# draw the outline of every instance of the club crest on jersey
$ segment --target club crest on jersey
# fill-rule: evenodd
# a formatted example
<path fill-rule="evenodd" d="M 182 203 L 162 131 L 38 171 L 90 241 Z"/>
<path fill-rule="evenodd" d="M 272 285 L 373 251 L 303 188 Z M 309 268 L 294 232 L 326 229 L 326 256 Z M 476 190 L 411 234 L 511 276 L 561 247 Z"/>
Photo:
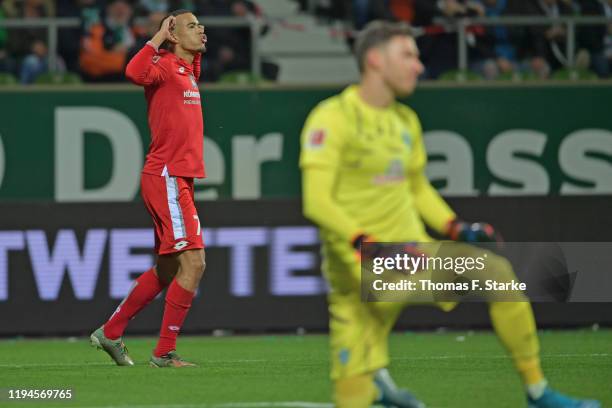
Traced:
<path fill-rule="evenodd" d="M 308 137 L 308 139 L 307 144 L 309 148 L 314 149 L 321 148 L 324 144 L 326 137 L 326 130 L 324 129 L 316 129 L 312 131 L 311 131 Z"/>
<path fill-rule="evenodd" d="M 406 130 L 403 130 L 401 135 L 402 137 L 402 139 L 406 146 L 410 148 L 412 145 L 412 138 L 410 132 Z"/>

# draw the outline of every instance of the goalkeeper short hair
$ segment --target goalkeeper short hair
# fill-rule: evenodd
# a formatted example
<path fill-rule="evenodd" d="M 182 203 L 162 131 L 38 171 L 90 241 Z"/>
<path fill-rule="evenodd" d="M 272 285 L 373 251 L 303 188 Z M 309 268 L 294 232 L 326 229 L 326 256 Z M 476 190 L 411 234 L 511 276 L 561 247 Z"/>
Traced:
<path fill-rule="evenodd" d="M 365 57 L 368 50 L 385 44 L 395 36 L 406 36 L 414 38 L 414 30 L 410 25 L 400 22 L 391 22 L 379 20 L 375 20 L 366 25 L 357 36 L 354 47 L 355 58 L 356 57 L 360 72 L 364 72 L 365 62 Z"/>

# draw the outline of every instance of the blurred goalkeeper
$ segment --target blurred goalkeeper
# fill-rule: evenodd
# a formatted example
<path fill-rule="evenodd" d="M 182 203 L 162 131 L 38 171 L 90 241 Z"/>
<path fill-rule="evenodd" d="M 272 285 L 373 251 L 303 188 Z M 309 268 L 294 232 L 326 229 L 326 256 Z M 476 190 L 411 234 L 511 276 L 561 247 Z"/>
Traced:
<path fill-rule="evenodd" d="M 397 388 L 386 369 L 389 363 L 387 344 L 388 335 L 405 303 L 367 303 L 360 300 L 360 264 L 356 254 L 364 242 L 431 242 L 424 225 L 452 239 L 471 242 L 496 240 L 498 235 L 490 225 L 481 223 L 469 224 L 461 221 L 425 177 L 426 156 L 420 122 L 414 111 L 395 100 L 411 94 L 424 68 L 410 28 L 396 23 L 372 22 L 362 31 L 357 40 L 355 50 L 361 74 L 361 83 L 349 87 L 340 94 L 322 102 L 309 114 L 302 133 L 300 165 L 303 173 L 303 203 L 305 215 L 320 227 L 323 258 L 322 269 L 330 284 L 329 302 L 331 349 L 331 377 L 334 383 L 334 400 L 339 408 L 358 408 L 380 403 L 388 407 L 424 407 L 422 403 L 408 391 Z M 548 387 L 540 365 L 538 340 L 532 309 L 525 297 L 517 302 L 489 302 L 490 318 L 497 335 L 512 357 L 514 365 L 524 384 L 529 408 L 593 408 L 601 406 L 597 402 L 576 400 L 562 395 Z M 503 275 L 514 276 L 511 266 L 504 258 L 495 257 L 488 264 Z M 454 303 L 437 303 L 444 310 L 451 310 Z"/>

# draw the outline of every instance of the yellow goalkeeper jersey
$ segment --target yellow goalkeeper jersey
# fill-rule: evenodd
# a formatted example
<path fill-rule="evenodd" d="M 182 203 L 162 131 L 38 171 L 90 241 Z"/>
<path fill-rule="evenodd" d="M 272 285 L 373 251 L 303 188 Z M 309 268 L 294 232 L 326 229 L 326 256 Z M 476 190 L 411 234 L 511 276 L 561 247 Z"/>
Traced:
<path fill-rule="evenodd" d="M 321 228 L 323 243 L 347 242 L 358 233 L 364 233 L 385 242 L 429 241 L 422 218 L 435 230 L 442 231 L 446 222 L 454 218 L 454 214 L 429 183 L 424 174 L 427 158 L 419 119 L 412 109 L 398 102 L 386 108 L 378 108 L 368 105 L 360 98 L 358 86 L 354 85 L 347 88 L 340 94 L 323 101 L 316 106 L 306 120 L 301 137 L 300 166 L 304 172 L 309 169 L 323 169 L 319 177 L 330 175 L 334 178 L 331 194 L 334 208 L 317 205 L 318 193 L 316 188 L 305 189 L 304 203 L 310 207 L 311 217 Z"/>

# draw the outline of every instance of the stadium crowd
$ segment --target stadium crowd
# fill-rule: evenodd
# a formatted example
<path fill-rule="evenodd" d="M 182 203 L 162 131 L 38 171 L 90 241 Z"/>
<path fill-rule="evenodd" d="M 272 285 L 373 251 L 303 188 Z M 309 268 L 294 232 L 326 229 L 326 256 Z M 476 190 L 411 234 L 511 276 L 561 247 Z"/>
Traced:
<path fill-rule="evenodd" d="M 78 17 L 81 21 L 80 27 L 58 29 L 58 54 L 53 68 L 49 66 L 47 29 L 43 27 L 0 27 L 0 76 L 10 74 L 24 84 L 33 83 L 50 71 L 75 73 L 86 82 L 111 82 L 124 81 L 124 69 L 128 61 L 156 31 L 165 14 L 174 9 L 187 9 L 199 16 L 229 16 L 255 18 L 262 22 L 260 36 L 267 35 L 269 24 L 255 1 L 242 0 L 3 0 L 0 9 L 0 18 L 32 20 L 47 17 Z M 378 19 L 405 21 L 423 29 L 418 43 L 426 69 L 423 75 L 424 79 L 437 79 L 457 70 L 458 53 L 457 34 L 452 21 L 465 16 L 562 16 L 583 15 L 612 17 L 612 0 L 297 0 L 304 11 L 313 10 L 323 20 L 339 20 L 358 30 L 371 20 Z M 567 70 L 566 39 L 566 26 L 562 24 L 517 27 L 483 26 L 470 27 L 467 34 L 469 69 L 476 78 L 501 79 L 515 77 L 545 79 Z M 207 27 L 209 51 L 204 61 L 202 80 L 215 82 L 234 72 L 249 71 L 251 62 L 250 29 L 246 27 L 216 27 Z M 576 28 L 576 53 L 574 57 L 576 71 L 603 78 L 609 78 L 612 61 L 612 23 L 605 25 L 581 25 Z M 279 72 L 276 64 L 263 60 L 261 73 L 265 79 L 274 80 Z"/>

